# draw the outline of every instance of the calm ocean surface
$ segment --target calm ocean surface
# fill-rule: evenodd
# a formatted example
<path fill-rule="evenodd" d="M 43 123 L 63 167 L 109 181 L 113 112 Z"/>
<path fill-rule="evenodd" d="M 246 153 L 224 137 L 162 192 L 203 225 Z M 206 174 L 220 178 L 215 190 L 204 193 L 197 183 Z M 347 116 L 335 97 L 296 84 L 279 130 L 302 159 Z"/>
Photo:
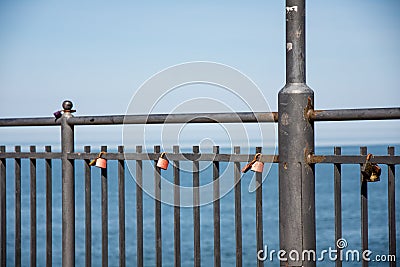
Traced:
<path fill-rule="evenodd" d="M 334 235 L 333 168 L 332 164 L 321 164 L 316 166 L 316 207 L 317 229 L 317 252 L 335 245 Z M 349 243 L 347 249 L 360 249 L 360 174 L 358 165 L 342 165 L 343 238 Z M 387 167 L 382 165 L 381 182 L 369 184 L 368 188 L 369 208 L 369 248 L 374 254 L 388 254 L 387 190 Z M 269 250 L 279 250 L 278 193 L 278 184 L 277 165 L 273 164 L 270 172 L 263 184 L 263 206 L 264 244 L 268 245 Z M 253 174 L 249 172 L 242 179 L 243 266 L 256 266 L 255 208 L 255 193 L 248 193 L 248 186 Z M 118 184 L 116 162 L 109 161 L 108 168 L 109 266 L 118 266 Z M 221 261 L 223 266 L 235 266 L 234 195 L 232 190 L 221 199 Z M 126 244 L 127 266 L 136 266 L 136 204 L 135 181 L 127 170 L 126 181 Z M 101 266 L 101 204 L 100 199 L 101 191 L 100 170 L 92 167 L 92 266 Z M 84 208 L 84 180 L 82 162 L 76 160 L 76 266 L 83 266 L 85 261 Z M 53 265 L 61 266 L 61 183 L 60 160 L 53 160 Z M 43 160 L 37 160 L 37 252 L 38 266 L 45 266 L 45 176 Z M 22 161 L 22 266 L 29 266 L 30 236 L 30 220 L 29 159 Z M 7 261 L 9 266 L 14 266 L 14 203 L 14 160 L 7 160 Z M 201 207 L 201 262 L 203 266 L 213 266 L 213 210 L 212 203 Z M 145 266 L 154 266 L 155 259 L 154 244 L 154 200 L 144 193 L 144 258 Z M 193 216 L 191 208 L 181 208 L 181 238 L 182 266 L 193 266 Z M 173 207 L 162 204 L 162 245 L 164 266 L 173 266 Z M 400 202 L 400 181 L 396 182 L 397 197 L 396 201 L 397 229 L 397 255 L 400 256 Z M 387 155 L 387 146 L 369 146 L 369 152 L 379 155 Z M 202 185 L 212 180 L 211 169 L 207 168 L 200 176 Z M 342 154 L 359 154 L 359 147 L 342 147 Z M 191 174 L 181 174 L 181 184 L 191 186 L 192 179 Z M 150 170 L 151 166 L 144 166 L 144 179 L 153 179 L 153 171 Z M 316 154 L 333 154 L 333 148 L 319 147 Z M 171 168 L 163 173 L 163 177 L 172 180 Z M 326 256 L 322 266 L 335 266 Z M 273 262 L 265 262 L 270 266 L 280 266 L 276 256 Z M 360 266 L 359 262 L 345 262 L 343 266 Z M 388 266 L 388 263 L 371 263 L 370 266 Z M 229 164 L 221 163 L 221 169 L 226 168 Z M 396 145 L 396 154 L 399 154 L 400 146 Z M 398 165 L 395 173 L 400 174 Z M 221 153 L 230 152 L 222 149 Z M 233 172 L 230 165 L 228 171 Z"/>

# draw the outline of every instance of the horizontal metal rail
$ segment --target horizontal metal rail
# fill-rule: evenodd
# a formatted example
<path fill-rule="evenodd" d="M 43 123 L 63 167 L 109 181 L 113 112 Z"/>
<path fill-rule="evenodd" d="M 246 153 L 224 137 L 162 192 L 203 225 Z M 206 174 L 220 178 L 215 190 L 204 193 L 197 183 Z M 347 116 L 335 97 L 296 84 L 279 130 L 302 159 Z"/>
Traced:
<path fill-rule="evenodd" d="M 52 153 L 46 152 L 0 152 L 0 158 L 13 158 L 20 159 L 24 158 L 35 159 L 61 159 L 62 157 L 62 153 L 60 152 L 50 152 Z"/>
<path fill-rule="evenodd" d="M 176 114 L 160 114 L 138 115 L 118 115 L 96 116 L 83 116 L 71 117 L 67 119 L 69 125 L 109 125 L 132 124 L 170 124 L 193 123 L 257 123 L 278 122 L 278 112 L 239 112 L 237 113 L 198 113 Z M 309 110 L 307 114 L 309 119 L 315 121 L 336 121 L 359 120 L 391 120 L 400 119 L 400 108 L 374 108 L 370 109 L 348 109 L 326 110 Z M 42 117 L 38 118 L 10 118 L 0 119 L 0 127 L 33 126 L 56 126 L 60 125 L 60 120 L 56 120 L 52 117 Z"/>
<path fill-rule="evenodd" d="M 369 109 L 347 109 L 325 110 L 309 110 L 307 114 L 310 120 L 317 121 L 337 121 L 360 120 L 387 120 L 400 119 L 400 108 L 373 108 Z"/>
<path fill-rule="evenodd" d="M 232 162 L 246 162 L 250 161 L 254 158 L 254 154 L 223 154 L 205 153 L 201 154 L 193 153 L 167 153 L 167 159 L 175 161 L 209 161 Z M 62 154 L 57 152 L 48 153 L 50 152 L 0 152 L 0 159 L 7 158 L 19 158 L 42 159 L 61 159 Z M 107 153 L 101 157 L 108 160 L 156 160 L 160 157 L 161 153 Z M 67 157 L 69 159 L 86 160 L 96 158 L 99 153 L 92 153 L 77 152 L 73 153 L 69 153 Z M 262 155 L 259 161 L 266 162 L 278 163 L 280 158 L 276 155 Z"/>
<path fill-rule="evenodd" d="M 270 122 L 278 122 L 278 114 L 275 112 L 240 112 L 238 113 L 199 113 L 177 114 L 151 114 L 147 115 L 105 116 L 95 116 L 73 117 L 68 120 L 68 123 L 76 125 L 97 125 L 120 124 L 168 124 L 191 123 L 247 123 Z"/>
<path fill-rule="evenodd" d="M 120 115 L 98 116 L 83 116 L 71 117 L 67 119 L 68 123 L 72 125 L 106 125 L 129 124 L 160 124 L 199 123 L 245 123 L 278 122 L 278 116 L 277 112 L 271 112 L 267 113 L 263 112 L 240 112 L 238 113 L 199 113 L 177 114 L 160 114 L 138 115 Z M 60 120 L 56 120 L 52 117 L 47 117 L 43 118 L 14 118 L 0 119 L 0 127 L 15 126 L 55 126 L 60 125 Z"/>
<path fill-rule="evenodd" d="M 309 155 L 307 158 L 308 163 L 313 164 L 323 163 L 327 163 L 332 164 L 330 163 L 339 164 L 361 164 L 365 163 L 366 160 L 366 156 L 358 155 L 360 156 L 348 155 Z M 400 164 L 400 156 L 373 156 L 370 161 L 371 163 L 395 165 Z"/>
<path fill-rule="evenodd" d="M 167 153 L 167 159 L 175 161 L 209 161 L 232 162 L 247 162 L 253 159 L 254 155 L 252 154 L 226 154 L 204 153 L 200 154 L 188 153 Z M 309 155 L 307 158 L 307 163 L 314 164 L 324 163 L 328 164 L 332 163 L 337 164 L 360 164 L 365 163 L 366 157 L 359 155 Z M 61 159 L 62 154 L 58 152 L 0 152 L 0 159 L 9 158 L 52 159 Z M 161 153 L 111 153 L 101 156 L 108 160 L 157 160 Z M 383 164 L 400 164 L 400 156 L 373 156 L 371 160 L 372 163 Z M 86 160 L 96 158 L 99 153 L 90 153 L 77 152 L 73 153 L 69 153 L 67 157 L 69 159 Z M 279 163 L 279 155 L 262 155 L 260 161 L 274 163 Z"/>

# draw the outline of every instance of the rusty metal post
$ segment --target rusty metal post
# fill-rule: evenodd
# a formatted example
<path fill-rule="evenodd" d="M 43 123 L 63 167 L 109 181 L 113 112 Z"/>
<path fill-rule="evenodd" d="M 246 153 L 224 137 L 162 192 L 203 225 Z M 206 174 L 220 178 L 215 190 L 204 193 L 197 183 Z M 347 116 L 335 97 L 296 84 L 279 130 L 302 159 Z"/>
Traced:
<path fill-rule="evenodd" d="M 68 120 L 72 115 L 73 110 L 72 109 L 73 105 L 71 101 L 65 100 L 62 105 L 64 112 L 61 118 L 61 132 L 62 166 L 62 266 L 65 267 L 75 266 L 75 205 L 74 182 L 74 161 L 67 158 L 68 154 L 74 152 L 74 126 L 69 124 Z"/>
<path fill-rule="evenodd" d="M 306 163 L 306 154 L 314 152 L 314 133 L 313 122 L 307 118 L 307 111 L 313 107 L 314 92 L 306 85 L 305 43 L 305 0 L 286 0 L 286 85 L 278 94 L 279 163 L 279 209 L 280 231 L 280 249 L 286 251 L 280 266 L 315 266 L 315 260 L 302 259 L 302 253 L 306 250 L 315 250 L 316 245 L 315 224 L 315 185 L 314 166 Z M 294 253 L 289 254 L 293 250 L 299 253 L 299 257 Z"/>

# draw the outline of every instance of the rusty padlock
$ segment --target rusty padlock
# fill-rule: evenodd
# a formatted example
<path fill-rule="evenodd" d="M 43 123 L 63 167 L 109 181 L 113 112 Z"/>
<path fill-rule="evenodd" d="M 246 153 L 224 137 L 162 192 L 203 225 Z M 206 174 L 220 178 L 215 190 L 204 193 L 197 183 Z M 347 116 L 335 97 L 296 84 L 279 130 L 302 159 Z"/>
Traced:
<path fill-rule="evenodd" d="M 105 154 L 107 153 L 103 151 L 101 152 L 100 152 L 98 156 L 97 155 L 96 159 L 92 160 L 89 164 L 91 166 L 95 166 L 99 168 L 103 168 L 103 169 L 107 167 L 107 163 L 106 159 L 100 157 Z"/>
<path fill-rule="evenodd" d="M 158 167 L 164 170 L 167 170 L 169 162 L 167 158 L 166 160 L 165 154 L 166 156 L 166 152 L 163 152 L 160 156 L 157 163 L 157 167 Z"/>
<path fill-rule="evenodd" d="M 261 155 L 262 154 L 258 153 L 257 161 L 255 162 L 254 163 L 251 168 L 251 171 L 261 173 L 263 172 L 264 163 L 260 161 L 261 157 Z"/>
<path fill-rule="evenodd" d="M 253 171 L 257 172 L 259 171 L 256 171 L 261 169 L 261 173 L 263 168 L 263 163 L 257 160 L 261 157 L 261 153 L 257 153 L 254 157 L 252 161 L 250 161 L 247 165 L 243 167 L 241 171 L 242 173 L 246 173 L 247 171 L 251 169 Z"/>
<path fill-rule="evenodd" d="M 366 160 L 366 161 L 362 168 L 361 172 L 363 176 L 363 181 L 370 182 L 375 182 L 380 181 L 381 169 L 377 164 L 369 162 L 372 157 L 372 154 L 368 154 Z"/>

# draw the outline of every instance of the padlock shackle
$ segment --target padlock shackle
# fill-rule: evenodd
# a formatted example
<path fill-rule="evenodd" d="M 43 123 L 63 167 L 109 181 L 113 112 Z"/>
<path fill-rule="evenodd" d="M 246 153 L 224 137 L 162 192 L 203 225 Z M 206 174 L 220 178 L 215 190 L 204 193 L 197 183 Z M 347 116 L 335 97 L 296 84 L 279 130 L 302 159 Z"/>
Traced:
<path fill-rule="evenodd" d="M 107 154 L 106 152 L 102 151 L 98 154 L 97 158 L 101 158 L 101 156 Z"/>
<path fill-rule="evenodd" d="M 367 156 L 366 160 L 369 161 L 372 157 L 373 156 L 370 152 Z"/>
<path fill-rule="evenodd" d="M 160 158 L 164 158 L 166 154 L 166 152 L 162 152 L 160 156 Z"/>

